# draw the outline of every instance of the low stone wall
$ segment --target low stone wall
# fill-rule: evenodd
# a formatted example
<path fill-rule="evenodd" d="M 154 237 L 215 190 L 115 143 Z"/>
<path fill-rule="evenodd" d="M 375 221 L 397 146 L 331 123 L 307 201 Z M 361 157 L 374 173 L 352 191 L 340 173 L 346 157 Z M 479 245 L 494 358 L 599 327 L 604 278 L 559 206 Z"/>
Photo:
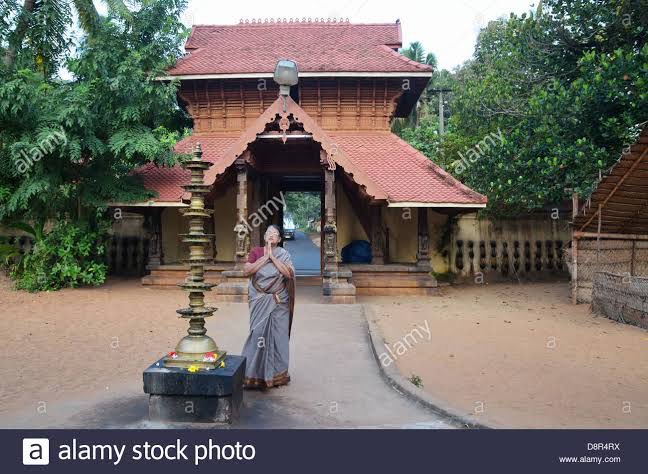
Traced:
<path fill-rule="evenodd" d="M 644 277 L 631 276 L 627 273 L 623 274 L 607 272 L 599 272 L 594 275 L 592 293 L 592 310 L 596 313 L 617 321 L 634 325 L 648 329 L 648 278 Z"/>
<path fill-rule="evenodd" d="M 113 235 L 109 237 L 106 247 L 106 256 L 105 261 L 108 267 L 108 272 L 111 275 L 128 276 L 143 276 L 146 272 L 146 264 L 148 257 L 148 251 L 149 243 L 147 237 L 117 235 Z M 8 244 L 17 247 L 21 254 L 24 255 L 30 251 L 33 246 L 33 240 L 30 236 L 24 235 L 6 235 L 0 234 L 0 244 Z"/>
<path fill-rule="evenodd" d="M 20 253 L 24 255 L 26 253 L 32 248 L 33 244 L 33 240 L 30 236 L 19 234 L 21 235 L 9 235 L 2 233 L 0 236 L 0 244 L 6 244 L 11 245 L 17 247 Z"/>
<path fill-rule="evenodd" d="M 568 245 L 571 237 L 566 220 L 554 219 L 547 215 L 535 216 L 522 216 L 518 218 L 495 220 L 485 218 L 481 219 L 472 214 L 459 217 L 453 229 L 450 245 L 449 270 L 460 277 L 471 278 L 481 275 L 485 280 L 502 279 L 539 279 L 568 278 L 567 265 L 564 258 L 564 250 Z"/>

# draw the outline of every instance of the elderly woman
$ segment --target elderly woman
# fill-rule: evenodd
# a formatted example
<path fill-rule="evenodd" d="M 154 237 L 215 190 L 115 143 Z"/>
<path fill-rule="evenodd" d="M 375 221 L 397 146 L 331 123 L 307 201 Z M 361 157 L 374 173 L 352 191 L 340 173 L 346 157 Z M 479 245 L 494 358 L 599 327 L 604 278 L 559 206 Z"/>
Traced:
<path fill-rule="evenodd" d="M 268 228 L 264 237 L 266 246 L 252 249 L 244 269 L 250 280 L 248 289 L 250 314 L 250 332 L 241 354 L 247 358 L 244 387 L 265 389 L 289 383 L 290 377 L 288 373 L 289 357 L 289 341 L 294 305 L 294 271 L 289 252 L 278 245 L 281 240 L 279 229 L 273 225 Z"/>

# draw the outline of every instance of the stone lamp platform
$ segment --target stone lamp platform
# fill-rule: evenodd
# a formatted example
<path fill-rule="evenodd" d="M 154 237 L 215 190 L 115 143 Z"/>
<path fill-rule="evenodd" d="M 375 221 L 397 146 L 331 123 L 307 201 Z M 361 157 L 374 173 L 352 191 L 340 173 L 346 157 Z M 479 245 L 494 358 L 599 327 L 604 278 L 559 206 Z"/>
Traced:
<path fill-rule="evenodd" d="M 245 357 L 232 355 L 226 355 L 223 367 L 209 370 L 202 369 L 192 372 L 184 368 L 164 367 L 164 357 L 149 367 L 143 372 L 144 392 L 149 394 L 149 416 L 151 421 L 158 421 L 200 423 L 232 423 L 238 416 L 243 397 L 242 388 L 246 362 Z"/>

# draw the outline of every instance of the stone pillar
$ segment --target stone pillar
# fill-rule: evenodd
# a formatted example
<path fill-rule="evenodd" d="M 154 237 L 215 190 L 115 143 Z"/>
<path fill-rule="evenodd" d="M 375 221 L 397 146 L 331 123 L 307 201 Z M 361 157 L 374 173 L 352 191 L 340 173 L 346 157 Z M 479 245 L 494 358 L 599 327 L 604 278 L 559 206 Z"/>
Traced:
<path fill-rule="evenodd" d="M 164 208 L 153 208 L 147 218 L 148 224 L 149 238 L 148 261 L 148 268 L 157 267 L 163 264 L 162 233 L 161 216 Z"/>
<path fill-rule="evenodd" d="M 235 255 L 234 253 L 235 264 L 233 270 L 225 270 L 220 273 L 223 279 L 218 285 L 215 290 L 217 301 L 236 302 L 247 302 L 248 279 L 243 270 L 245 264 L 250 250 L 250 229 L 247 224 L 248 220 L 248 200 L 247 188 L 248 172 L 247 165 L 244 158 L 239 158 L 235 163 L 237 174 L 237 223 L 234 228 L 235 238 Z"/>
<path fill-rule="evenodd" d="M 262 203 L 261 201 L 263 198 L 263 194 L 260 190 L 259 182 L 258 178 L 255 178 L 255 181 L 248 180 L 248 184 L 252 186 L 253 194 L 251 205 L 253 210 L 253 213 L 257 211 Z M 251 247 L 264 246 L 261 238 L 261 225 L 253 225 L 251 232 Z"/>
<path fill-rule="evenodd" d="M 335 168 L 327 165 L 324 169 L 324 226 L 322 230 L 323 263 L 322 282 L 323 302 L 332 303 L 355 303 L 356 288 L 352 282 L 352 272 L 346 268 L 339 267 L 337 253 L 337 216 L 336 199 Z"/>
<path fill-rule="evenodd" d="M 324 269 L 326 273 L 337 272 L 338 268 L 337 259 L 337 234 L 336 211 L 335 178 L 335 170 L 324 169 L 324 178 L 325 188 L 324 192 L 325 210 L 325 221 L 323 231 L 324 243 L 323 241 L 324 251 Z"/>
<path fill-rule="evenodd" d="M 417 267 L 428 268 L 431 267 L 429 251 L 429 242 L 428 219 L 428 208 L 417 208 L 418 228 L 418 238 L 417 261 Z"/>
<path fill-rule="evenodd" d="M 372 232 L 371 239 L 372 256 L 371 265 L 384 265 L 384 247 L 385 243 L 384 238 L 384 232 L 382 224 L 381 206 L 370 206 L 371 216 L 371 230 Z"/>
<path fill-rule="evenodd" d="M 235 164 L 237 172 L 237 223 L 234 228 L 235 236 L 235 268 L 240 269 L 246 263 L 250 248 L 250 237 L 249 228 L 247 224 L 248 216 L 247 197 L 248 199 L 247 186 L 248 175 L 246 163 L 242 160 L 238 161 Z"/>

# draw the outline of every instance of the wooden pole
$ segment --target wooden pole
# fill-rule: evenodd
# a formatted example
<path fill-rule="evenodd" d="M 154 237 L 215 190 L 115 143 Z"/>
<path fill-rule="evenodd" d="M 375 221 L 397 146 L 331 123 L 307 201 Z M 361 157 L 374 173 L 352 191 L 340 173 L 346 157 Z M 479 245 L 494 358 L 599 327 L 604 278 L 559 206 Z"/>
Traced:
<path fill-rule="evenodd" d="M 578 237 L 575 235 L 573 235 L 572 240 L 572 300 L 572 304 L 577 304 L 578 300 Z"/>
<path fill-rule="evenodd" d="M 577 304 L 578 300 L 578 236 L 576 232 L 572 231 L 572 271 L 571 294 L 572 304 Z M 572 221 L 574 221 L 578 214 L 579 198 L 579 194 L 574 192 L 572 195 Z"/>
<path fill-rule="evenodd" d="M 372 228 L 371 243 L 372 256 L 371 263 L 373 265 L 382 265 L 385 263 L 384 258 L 384 239 L 381 208 L 378 204 L 374 206 L 371 206 L 371 230 Z"/>
<path fill-rule="evenodd" d="M 439 134 L 442 135 L 444 134 L 444 109 L 443 94 L 443 90 L 440 90 L 439 93 Z"/>
<path fill-rule="evenodd" d="M 602 213 L 601 204 L 599 204 L 598 209 L 598 215 L 597 236 L 597 265 L 599 264 L 600 258 L 600 243 L 601 227 Z"/>
<path fill-rule="evenodd" d="M 438 98 L 439 102 L 438 103 L 439 125 L 439 133 L 440 135 L 444 134 L 444 111 L 443 92 L 452 92 L 452 89 L 442 88 L 434 88 L 429 91 L 438 94 Z"/>

